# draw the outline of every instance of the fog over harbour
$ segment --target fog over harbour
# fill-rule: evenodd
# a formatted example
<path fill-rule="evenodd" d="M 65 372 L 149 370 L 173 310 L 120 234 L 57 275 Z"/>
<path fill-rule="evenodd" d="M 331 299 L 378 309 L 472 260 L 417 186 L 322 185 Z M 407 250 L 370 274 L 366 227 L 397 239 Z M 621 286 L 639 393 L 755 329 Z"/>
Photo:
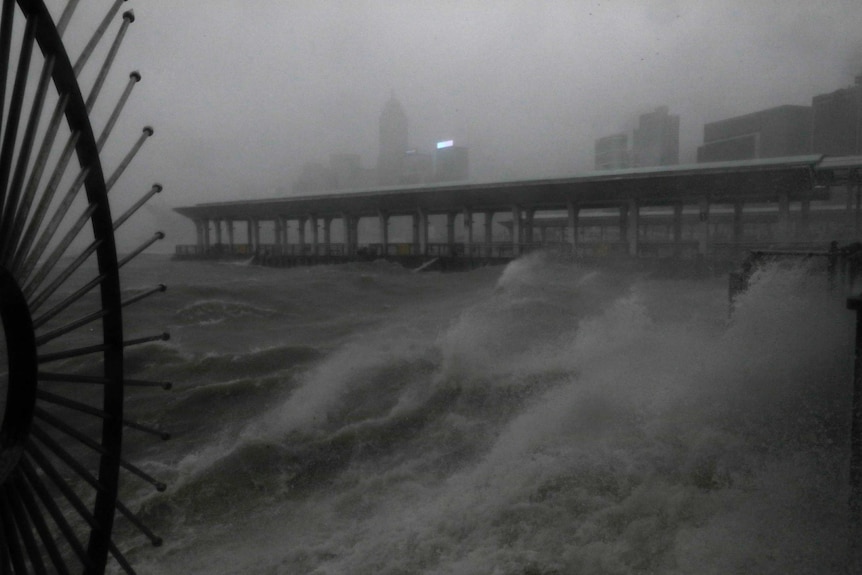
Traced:
<path fill-rule="evenodd" d="M 809 104 L 813 96 L 849 85 L 862 69 L 861 13 L 853 0 L 831 0 L 814 4 L 803 0 L 702 2 L 664 1 L 401 1 L 152 0 L 126 3 L 136 14 L 114 70 L 140 70 L 144 80 L 136 87 L 123 122 L 128 134 L 113 145 L 119 155 L 146 123 L 156 132 L 123 178 L 132 198 L 158 177 L 166 190 L 147 210 L 153 222 L 169 232 L 161 250 L 194 238 L 192 223 L 171 213 L 173 207 L 203 202 L 288 195 L 303 162 L 327 162 L 331 153 L 357 153 L 368 168 L 376 164 L 379 114 L 386 100 L 394 93 L 408 114 L 410 146 L 429 151 L 437 140 L 452 139 L 470 148 L 470 178 L 477 181 L 568 175 L 592 168 L 594 139 L 633 127 L 639 114 L 664 104 L 680 117 L 680 162 L 692 161 L 705 123 L 782 104 Z M 85 3 L 76 18 L 99 18 L 109 1 Z"/>

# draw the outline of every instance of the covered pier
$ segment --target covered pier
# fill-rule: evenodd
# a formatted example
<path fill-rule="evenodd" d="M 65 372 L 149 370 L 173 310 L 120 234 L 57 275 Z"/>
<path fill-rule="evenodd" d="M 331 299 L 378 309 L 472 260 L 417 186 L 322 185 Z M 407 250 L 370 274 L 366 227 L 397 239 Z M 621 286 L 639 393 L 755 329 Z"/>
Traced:
<path fill-rule="evenodd" d="M 477 261 L 512 258 L 536 249 L 552 249 L 577 257 L 720 257 L 756 247 L 819 245 L 830 240 L 854 241 L 861 235 L 860 190 L 862 183 L 862 157 L 825 157 L 819 155 L 594 172 L 572 177 L 536 180 L 396 187 L 305 196 L 200 204 L 175 210 L 195 222 L 197 244 L 177 247 L 177 258 L 253 257 L 277 265 L 343 261 L 373 257 L 421 260 L 436 257 Z"/>

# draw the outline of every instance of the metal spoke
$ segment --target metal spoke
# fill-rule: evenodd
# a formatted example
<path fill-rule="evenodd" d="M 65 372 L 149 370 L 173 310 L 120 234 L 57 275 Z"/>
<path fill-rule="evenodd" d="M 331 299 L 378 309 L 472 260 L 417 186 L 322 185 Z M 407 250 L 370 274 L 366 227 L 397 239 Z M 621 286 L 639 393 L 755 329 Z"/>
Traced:
<path fill-rule="evenodd" d="M 22 502 L 33 522 L 45 549 L 53 565 L 57 572 L 66 575 L 69 573 L 64 560 L 58 548 L 50 529 L 45 521 L 43 517 L 42 511 L 39 507 L 33 494 L 21 475 L 16 475 L 10 485 L 10 489 L 12 489 L 14 498 Z"/>
<path fill-rule="evenodd" d="M 141 80 L 140 72 L 134 71 L 130 75 L 126 88 L 122 94 L 97 141 L 96 145 L 98 150 L 102 149 L 122 111 L 136 83 Z"/>
<path fill-rule="evenodd" d="M 17 528 L 10 509 L 8 507 L 8 501 L 5 495 L 5 488 L 0 491 L 0 522 L 3 526 L 3 533 L 6 545 L 8 546 L 9 556 L 14 572 L 24 574 L 28 573 L 23 552 L 20 545 Z"/>
<path fill-rule="evenodd" d="M 163 542 L 162 538 L 156 535 L 130 510 L 121 502 L 117 501 L 117 509 L 136 527 L 149 539 L 152 545 L 156 547 L 160 546 Z"/>
<path fill-rule="evenodd" d="M 129 25 L 135 20 L 133 11 L 129 10 L 123 14 L 123 22 L 100 70 L 85 104 L 87 111 L 90 112 L 98 98 L 100 92 L 109 71 L 118 52 Z"/>
<path fill-rule="evenodd" d="M 109 346 L 105 344 L 89 346 L 47 354 L 40 355 L 37 359 L 38 363 L 42 364 L 60 360 L 103 352 L 107 350 Z M 150 336 L 124 341 L 122 346 L 127 347 L 158 341 L 167 341 L 171 337 L 166 332 L 158 335 Z"/>
<path fill-rule="evenodd" d="M 152 187 L 149 192 L 145 195 L 121 216 L 114 221 L 114 229 L 115 231 L 154 195 L 161 192 L 163 188 L 160 184 L 156 183 Z"/>
<path fill-rule="evenodd" d="M 82 501 L 80 497 L 57 470 L 47 457 L 32 441 L 28 441 L 25 445 L 27 453 L 57 488 L 64 497 L 67 502 L 71 504 L 81 518 L 93 529 L 99 529 L 100 527 L 94 516 L 89 510 L 87 505 Z"/>
<path fill-rule="evenodd" d="M 95 491 L 105 491 L 105 488 L 92 473 L 81 464 L 67 451 L 62 447 L 42 429 L 34 425 L 32 429 L 33 435 L 80 477 L 86 481 Z"/>
<path fill-rule="evenodd" d="M 116 0 L 107 13 L 80 55 L 73 68 L 73 72 L 77 76 L 86 64 L 89 58 L 100 41 L 109 26 L 111 21 L 119 10 L 125 0 Z"/>
<path fill-rule="evenodd" d="M 143 128 L 141 135 L 132 148 L 124 158 L 111 176 L 106 181 L 106 187 L 107 191 L 110 191 L 141 148 L 146 140 L 154 134 L 153 127 L 147 126 Z"/>
<path fill-rule="evenodd" d="M 7 73 L 9 66 L 14 19 L 15 0 L 3 0 L 2 17 L 2 21 L 0 21 L 0 127 L 2 127 L 3 114 L 5 105 L 6 97 Z"/>
<path fill-rule="evenodd" d="M 31 313 L 39 309 L 44 302 L 61 286 L 69 279 L 74 272 L 78 270 L 83 263 L 97 250 L 102 243 L 102 240 L 96 240 L 86 248 L 47 286 L 36 296 L 29 302 Z M 97 280 L 96 284 L 100 283 Z M 91 286 L 90 289 L 95 286 Z"/>
<path fill-rule="evenodd" d="M 109 385 L 116 384 L 116 381 L 110 379 L 102 376 L 96 376 L 76 374 L 63 374 L 47 372 L 39 372 L 38 377 L 40 381 L 49 382 L 72 383 L 103 385 Z M 123 384 L 127 386 L 140 387 L 160 387 L 165 390 L 172 390 L 172 383 L 168 382 L 161 382 L 131 379 L 124 379 Z"/>
<path fill-rule="evenodd" d="M 9 482 L 3 490 L 2 495 L 5 504 L 9 509 L 21 535 L 29 560 L 34 572 L 38 575 L 47 575 L 47 573 L 38 544 L 33 534 L 33 528 L 30 520 L 20 500 L 14 490 L 12 482 Z"/>

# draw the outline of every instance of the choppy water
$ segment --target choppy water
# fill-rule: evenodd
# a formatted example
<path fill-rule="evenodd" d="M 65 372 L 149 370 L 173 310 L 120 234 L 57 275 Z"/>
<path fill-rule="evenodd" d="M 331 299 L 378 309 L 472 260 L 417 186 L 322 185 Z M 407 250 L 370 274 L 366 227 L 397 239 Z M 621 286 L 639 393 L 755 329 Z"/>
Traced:
<path fill-rule="evenodd" d="M 173 429 L 175 439 L 159 444 L 128 433 L 133 457 L 171 486 L 161 495 L 127 480 L 126 499 L 166 541 L 156 550 L 130 531 L 124 545 L 140 573 L 357 574 L 698 574 L 839 573 L 846 559 L 852 314 L 803 270 L 769 269 L 758 277 L 729 322 L 725 280 L 659 280 L 643 275 L 581 269 L 534 256 L 500 267 L 455 274 L 413 273 L 385 263 L 277 270 L 238 265 L 144 260 L 125 281 L 129 289 L 164 280 L 170 289 L 155 305 L 126 314 L 138 332 L 168 327 L 173 341 L 131 349 L 128 361 L 136 377 L 176 382 L 173 392 L 132 392 L 128 409 L 140 419 Z"/>

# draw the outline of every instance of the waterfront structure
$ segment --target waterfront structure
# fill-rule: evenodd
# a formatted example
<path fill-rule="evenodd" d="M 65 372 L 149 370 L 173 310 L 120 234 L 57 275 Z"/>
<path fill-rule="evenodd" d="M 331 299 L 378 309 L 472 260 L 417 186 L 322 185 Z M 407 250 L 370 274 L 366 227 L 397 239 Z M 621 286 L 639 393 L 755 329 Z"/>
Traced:
<path fill-rule="evenodd" d="M 862 192 L 862 157 L 832 158 L 810 156 L 602 171 L 566 178 L 505 182 L 445 184 L 389 187 L 359 192 L 204 204 L 176 209 L 196 223 L 199 238 L 195 246 L 177 246 L 178 257 L 252 256 L 271 262 L 345 261 L 358 257 L 442 257 L 481 260 L 511 258 L 540 247 L 552 248 L 574 257 L 643 256 L 684 258 L 733 256 L 755 246 L 777 247 L 800 241 L 823 244 L 826 238 L 850 242 L 862 236 L 862 216 L 859 199 Z M 412 241 L 397 244 L 389 241 L 393 218 L 412 223 Z M 511 231 L 506 241 L 495 241 L 494 228 L 504 222 Z M 234 236 L 235 223 L 246 223 L 246 242 L 239 244 Z M 828 203 L 835 188 L 845 189 L 846 204 Z M 432 243 L 428 232 L 433 226 L 445 231 L 445 240 Z M 557 232 L 545 234 L 547 215 L 557 215 Z M 296 229 L 295 242 L 289 243 L 287 229 Z M 261 229 L 273 230 L 270 238 L 262 238 Z M 460 226 L 462 241 L 456 242 L 456 226 Z M 548 238 L 558 238 L 556 245 L 549 245 Z M 376 231 L 368 242 L 368 228 Z"/>
<path fill-rule="evenodd" d="M 600 138 L 595 141 L 595 170 L 602 170 L 621 169 L 630 167 L 630 153 L 628 147 L 628 135 L 625 133 L 619 133 Z"/>
<path fill-rule="evenodd" d="M 662 106 L 657 108 L 652 112 L 640 115 L 638 127 L 634 130 L 632 152 L 631 151 L 633 167 L 667 166 L 679 164 L 679 131 L 680 121 L 679 116 L 669 114 L 668 106 Z"/>
<path fill-rule="evenodd" d="M 729 161 L 792 156 L 811 153 L 811 106 L 784 105 L 764 110 L 705 124 L 704 129 L 704 144 L 697 148 L 697 162 Z"/>
<path fill-rule="evenodd" d="M 402 175 L 404 171 L 404 159 L 407 152 L 410 148 L 408 142 L 408 120 L 401 103 L 392 95 L 386 103 L 381 113 L 379 127 L 379 152 L 377 166 L 378 184 L 383 186 L 400 184 Z"/>
<path fill-rule="evenodd" d="M 862 75 L 855 77 L 855 85 L 828 93 L 815 96 L 812 101 L 813 129 L 811 148 L 813 152 L 831 155 L 862 155 Z"/>

